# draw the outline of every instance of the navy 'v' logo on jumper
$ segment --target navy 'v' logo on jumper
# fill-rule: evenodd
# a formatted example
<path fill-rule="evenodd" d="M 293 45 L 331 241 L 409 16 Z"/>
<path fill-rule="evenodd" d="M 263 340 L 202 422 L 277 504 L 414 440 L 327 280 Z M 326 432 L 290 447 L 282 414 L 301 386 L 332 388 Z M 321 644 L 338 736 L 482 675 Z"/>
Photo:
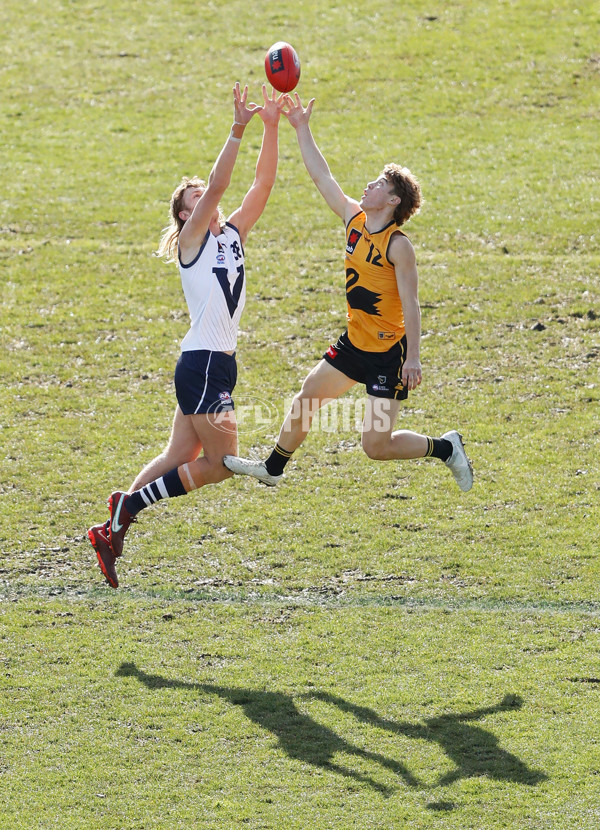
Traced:
<path fill-rule="evenodd" d="M 232 290 L 228 277 L 228 268 L 214 267 L 212 272 L 215 274 L 224 294 L 229 312 L 232 318 L 238 305 L 244 282 L 244 264 L 237 266 L 238 276 L 234 284 Z"/>

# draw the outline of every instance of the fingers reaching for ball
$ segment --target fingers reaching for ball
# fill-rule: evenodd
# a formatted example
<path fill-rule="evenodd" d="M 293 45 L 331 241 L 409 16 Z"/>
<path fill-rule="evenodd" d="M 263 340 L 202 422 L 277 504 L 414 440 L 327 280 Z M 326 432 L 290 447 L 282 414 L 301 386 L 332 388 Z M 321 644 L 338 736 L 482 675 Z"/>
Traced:
<path fill-rule="evenodd" d="M 235 123 L 246 125 L 249 122 L 255 113 L 261 111 L 262 107 L 253 102 L 247 103 L 248 87 L 246 84 L 242 91 L 238 81 L 233 87 L 234 107 L 234 119 Z"/>
<path fill-rule="evenodd" d="M 283 112 L 292 125 L 296 127 L 303 123 L 308 123 L 316 98 L 311 99 L 305 108 L 298 93 L 294 92 L 293 97 L 288 93 L 278 92 L 273 88 L 268 92 L 266 84 L 261 85 L 264 104 L 261 106 L 253 102 L 247 102 L 248 92 L 247 84 L 242 89 L 240 83 L 236 82 L 233 88 L 234 106 L 234 121 L 239 124 L 247 124 L 255 114 L 259 114 L 264 123 L 277 123 Z"/>
<path fill-rule="evenodd" d="M 286 102 L 284 93 L 277 94 L 274 88 L 271 91 L 271 95 L 268 94 L 266 85 L 262 84 L 262 91 L 264 104 L 260 109 L 260 116 L 265 124 L 277 124 L 283 111 Z"/>
<path fill-rule="evenodd" d="M 281 107 L 282 109 L 285 103 L 286 94 L 282 92 L 277 95 L 277 91 L 272 86 L 271 90 L 271 94 L 269 97 L 267 90 L 267 86 L 263 82 L 262 89 L 263 98 L 265 105 L 270 101 L 277 103 L 281 102 Z"/>
<path fill-rule="evenodd" d="M 242 92 L 239 81 L 236 82 L 233 88 L 234 102 L 241 104 L 245 104 L 247 97 L 248 91 L 248 87 L 246 83 Z"/>
<path fill-rule="evenodd" d="M 304 107 L 299 95 L 296 91 L 293 99 L 291 95 L 286 94 L 286 109 L 284 109 L 284 113 L 293 127 L 297 127 L 304 123 L 308 123 L 312 112 L 313 106 L 316 98 L 312 98 L 308 103 L 306 107 Z"/>

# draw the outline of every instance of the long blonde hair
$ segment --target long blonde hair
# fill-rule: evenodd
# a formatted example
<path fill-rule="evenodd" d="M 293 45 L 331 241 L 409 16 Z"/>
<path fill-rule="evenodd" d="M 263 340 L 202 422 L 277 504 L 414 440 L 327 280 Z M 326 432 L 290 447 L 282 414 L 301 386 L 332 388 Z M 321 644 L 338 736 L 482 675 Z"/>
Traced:
<path fill-rule="evenodd" d="M 170 222 L 163 230 L 157 251 L 155 253 L 157 257 L 165 258 L 166 262 L 176 261 L 179 235 L 186 221 L 178 215 L 184 209 L 183 198 L 187 189 L 200 187 L 206 189 L 206 183 L 196 176 L 190 177 L 184 176 L 172 195 L 170 202 Z M 222 227 L 226 221 L 224 215 L 219 207 L 219 223 Z"/>

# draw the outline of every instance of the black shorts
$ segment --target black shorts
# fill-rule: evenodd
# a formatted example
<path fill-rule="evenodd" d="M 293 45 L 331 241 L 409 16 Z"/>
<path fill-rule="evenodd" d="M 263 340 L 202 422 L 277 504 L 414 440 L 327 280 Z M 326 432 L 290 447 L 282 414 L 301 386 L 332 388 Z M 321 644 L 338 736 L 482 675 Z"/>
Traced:
<path fill-rule="evenodd" d="M 176 366 L 174 378 L 177 401 L 184 415 L 226 412 L 235 410 L 232 395 L 237 379 L 237 366 L 235 356 L 222 352 L 205 350 L 183 351 Z"/>
<path fill-rule="evenodd" d="M 408 398 L 408 389 L 402 384 L 402 370 L 406 349 L 406 338 L 404 337 L 387 351 L 383 352 L 369 352 L 358 349 L 350 341 L 346 331 L 340 337 L 335 345 L 331 345 L 323 357 L 325 361 L 353 380 L 366 386 L 367 393 L 375 397 L 400 400 Z"/>

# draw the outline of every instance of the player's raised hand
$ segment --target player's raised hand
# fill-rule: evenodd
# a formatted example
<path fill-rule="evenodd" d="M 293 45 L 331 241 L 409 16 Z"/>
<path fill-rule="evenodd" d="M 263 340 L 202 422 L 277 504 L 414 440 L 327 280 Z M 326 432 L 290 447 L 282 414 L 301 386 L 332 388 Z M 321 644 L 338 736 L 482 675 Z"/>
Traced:
<path fill-rule="evenodd" d="M 234 119 L 235 123 L 246 125 L 250 121 L 254 114 L 262 109 L 259 105 L 253 102 L 247 103 L 248 87 L 246 84 L 242 92 L 238 81 L 233 87 L 234 107 Z"/>
<path fill-rule="evenodd" d="M 264 105 L 260 109 L 259 115 L 265 124 L 277 124 L 283 111 L 285 104 L 285 94 L 281 92 L 278 96 L 274 88 L 271 91 L 271 96 L 268 95 L 266 85 L 262 84 L 262 90 Z"/>
<path fill-rule="evenodd" d="M 285 103 L 287 108 L 283 110 L 290 123 L 296 128 L 304 124 L 308 124 L 312 111 L 315 99 L 311 99 L 306 107 L 304 107 L 299 95 L 296 91 L 293 98 L 288 94 L 285 95 Z"/>

